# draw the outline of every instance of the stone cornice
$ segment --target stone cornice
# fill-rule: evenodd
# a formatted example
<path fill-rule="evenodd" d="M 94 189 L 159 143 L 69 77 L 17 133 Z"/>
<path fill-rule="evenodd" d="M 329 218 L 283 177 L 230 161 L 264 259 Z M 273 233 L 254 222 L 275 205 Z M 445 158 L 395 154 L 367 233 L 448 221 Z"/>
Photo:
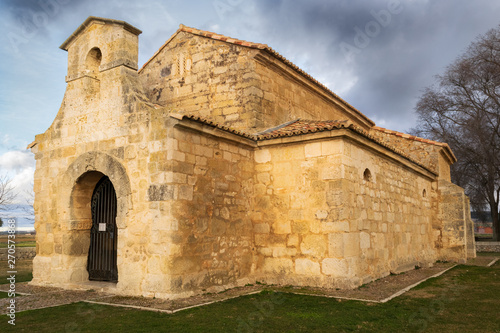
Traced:
<path fill-rule="evenodd" d="M 171 118 L 177 120 L 173 127 L 176 127 L 198 132 L 218 138 L 226 140 L 242 145 L 244 145 L 250 148 L 257 148 L 257 143 L 253 140 L 234 133 L 229 132 L 226 130 L 216 127 L 200 122 L 186 118 L 181 115 L 174 114 L 170 114 Z"/>
<path fill-rule="evenodd" d="M 136 28 L 128 23 L 124 21 L 110 19 L 92 16 L 90 16 L 67 38 L 60 47 L 67 52 L 70 45 L 80 34 L 93 24 L 113 24 L 122 25 L 125 30 L 130 32 L 136 35 L 142 34 L 142 31 Z"/>

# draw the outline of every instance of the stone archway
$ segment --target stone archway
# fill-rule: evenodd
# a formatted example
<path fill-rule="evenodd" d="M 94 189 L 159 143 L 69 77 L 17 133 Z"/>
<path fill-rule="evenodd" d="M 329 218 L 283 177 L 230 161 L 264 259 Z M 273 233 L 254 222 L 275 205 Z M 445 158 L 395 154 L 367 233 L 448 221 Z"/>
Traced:
<path fill-rule="evenodd" d="M 68 168 L 64 175 L 63 184 L 71 193 L 71 197 L 76 197 L 74 191 L 79 189 L 75 187 L 79 180 L 89 172 L 97 172 L 109 177 L 115 188 L 117 196 L 118 213 L 117 218 L 117 222 L 118 228 L 124 228 L 126 225 L 126 215 L 129 209 L 132 209 L 131 196 L 131 187 L 129 178 L 125 169 L 119 161 L 110 155 L 101 152 L 91 151 L 83 154 L 76 159 Z M 75 213 L 70 206 L 72 202 L 67 202 L 70 213 L 70 218 L 73 218 Z"/>
<path fill-rule="evenodd" d="M 68 272 L 69 283 L 88 282 L 87 259 L 90 241 L 90 229 L 92 225 L 91 202 L 93 192 L 100 179 L 105 176 L 109 177 L 116 191 L 117 207 L 116 223 L 118 232 L 126 227 L 128 211 L 132 208 L 130 182 L 125 169 L 118 160 L 107 154 L 99 152 L 87 152 L 78 157 L 68 168 L 63 176 L 61 184 L 62 193 L 70 194 L 63 197 L 64 202 L 61 207 L 66 207 L 64 216 L 61 220 L 61 228 L 64 232 L 63 251 Z"/>

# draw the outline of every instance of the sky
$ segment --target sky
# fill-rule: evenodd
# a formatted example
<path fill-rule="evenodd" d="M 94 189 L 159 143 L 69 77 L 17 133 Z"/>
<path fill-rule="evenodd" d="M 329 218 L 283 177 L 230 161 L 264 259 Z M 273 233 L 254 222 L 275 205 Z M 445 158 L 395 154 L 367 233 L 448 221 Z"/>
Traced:
<path fill-rule="evenodd" d="M 18 201 L 23 204 L 31 190 L 35 165 L 33 154 L 26 148 L 36 135 L 45 131 L 51 124 L 60 106 L 66 87 L 67 53 L 58 48 L 89 15 L 126 21 L 144 32 L 139 37 L 139 68 L 176 31 L 181 24 L 249 41 L 267 44 L 321 82 L 380 126 L 399 131 L 406 132 L 416 125 L 415 106 L 424 88 L 433 84 L 436 75 L 441 73 L 461 54 L 474 39 L 500 24 L 500 1 L 496 0 L 271 0 L 141 0 L 0 0 L 0 7 L 0 100 L 0 175 L 8 176 L 19 194 Z"/>

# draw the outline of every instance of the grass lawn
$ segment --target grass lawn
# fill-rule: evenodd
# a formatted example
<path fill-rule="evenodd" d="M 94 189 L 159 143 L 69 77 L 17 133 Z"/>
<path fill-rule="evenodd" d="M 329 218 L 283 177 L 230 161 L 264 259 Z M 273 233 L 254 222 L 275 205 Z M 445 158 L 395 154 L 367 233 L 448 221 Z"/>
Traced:
<path fill-rule="evenodd" d="M 479 240 L 488 241 L 492 241 L 493 235 L 491 234 L 475 234 L 476 239 Z"/>
<path fill-rule="evenodd" d="M 34 242 L 20 242 L 15 244 L 16 246 L 16 248 L 25 247 L 36 247 L 36 242 L 32 241 Z M 7 248 L 7 245 L 9 244 L 4 243 L 0 243 L 0 248 Z"/>
<path fill-rule="evenodd" d="M 35 235 L 16 235 L 15 242 L 15 246 L 18 247 L 35 247 L 36 245 L 35 239 Z M 7 248 L 8 246 L 8 235 L 0 235 L 0 248 Z"/>
<path fill-rule="evenodd" d="M 15 265 L 15 270 L 17 271 L 16 278 L 16 282 L 27 282 L 32 280 L 32 259 L 28 260 L 16 260 Z M 6 279 L 11 275 L 6 273 L 11 269 L 8 269 L 8 261 L 0 261 L 0 284 L 5 284 L 9 282 Z"/>
<path fill-rule="evenodd" d="M 440 277 L 432 279 L 420 285 L 404 295 L 384 304 L 378 304 L 319 297 L 297 295 L 285 293 L 264 292 L 172 314 L 167 314 L 83 303 L 18 313 L 16 317 L 16 329 L 20 331 L 53 332 L 73 331 L 78 332 L 259 332 L 476 332 L 500 332 L 500 317 L 497 312 L 500 305 L 500 263 L 490 267 L 458 266 Z M 0 331 L 12 331 L 12 326 L 7 324 L 7 316 L 0 316 Z"/>
<path fill-rule="evenodd" d="M 500 253 L 496 252 L 476 252 L 476 255 L 479 256 L 496 257 L 500 257 Z"/>

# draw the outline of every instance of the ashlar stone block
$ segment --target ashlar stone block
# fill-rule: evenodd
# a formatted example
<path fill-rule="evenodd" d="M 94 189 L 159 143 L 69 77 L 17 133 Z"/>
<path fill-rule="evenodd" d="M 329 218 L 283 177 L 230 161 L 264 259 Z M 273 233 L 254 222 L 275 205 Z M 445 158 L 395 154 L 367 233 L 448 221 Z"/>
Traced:
<path fill-rule="evenodd" d="M 269 257 L 264 259 L 263 271 L 265 272 L 277 274 L 289 274 L 293 272 L 293 263 L 292 259 L 282 258 L 275 258 Z"/>
<path fill-rule="evenodd" d="M 298 274 L 311 276 L 316 275 L 320 275 L 321 272 L 319 263 L 308 259 L 307 259 L 300 258 L 295 260 L 295 272 Z"/>
<path fill-rule="evenodd" d="M 300 248 L 302 254 L 306 254 L 314 256 L 319 258 L 324 256 L 326 252 L 327 247 L 326 238 L 324 235 L 316 235 L 308 235 L 304 236 Z"/>
<path fill-rule="evenodd" d="M 345 257 L 348 257 L 359 256 L 360 252 L 360 238 L 359 233 L 345 233 L 343 234 L 344 242 L 344 253 Z"/>
<path fill-rule="evenodd" d="M 349 272 L 349 268 L 348 261 L 345 259 L 344 259 L 327 258 L 323 260 L 321 265 L 323 274 L 333 276 L 344 277 L 348 276 Z"/>
<path fill-rule="evenodd" d="M 314 143 L 306 144 L 304 148 L 305 150 L 305 157 L 307 158 L 318 157 L 322 155 L 322 146 L 321 142 L 316 142 Z"/>
<path fill-rule="evenodd" d="M 361 249 L 365 249 L 370 248 L 371 244 L 370 239 L 370 234 L 366 232 L 361 232 L 360 235 L 360 247 Z"/>
<path fill-rule="evenodd" d="M 340 258 L 344 257 L 344 237 L 343 233 L 330 233 L 328 236 L 328 256 L 331 257 L 336 258 Z"/>
<path fill-rule="evenodd" d="M 260 149 L 262 150 L 257 150 L 254 152 L 254 156 L 255 162 L 260 163 L 266 163 L 271 161 L 271 154 L 269 150 L 267 149 Z"/>

